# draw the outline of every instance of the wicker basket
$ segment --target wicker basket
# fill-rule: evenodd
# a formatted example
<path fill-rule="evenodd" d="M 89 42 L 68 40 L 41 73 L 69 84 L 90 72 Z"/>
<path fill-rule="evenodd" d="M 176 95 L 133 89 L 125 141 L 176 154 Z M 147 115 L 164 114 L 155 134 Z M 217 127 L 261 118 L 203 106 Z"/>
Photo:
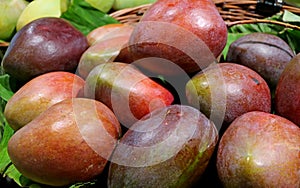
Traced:
<path fill-rule="evenodd" d="M 265 22 L 284 25 L 285 26 L 300 29 L 300 28 L 293 25 L 278 22 L 274 21 L 269 21 L 264 18 L 268 17 L 257 12 L 257 8 L 258 0 L 214 0 L 214 4 L 215 3 L 221 15 L 228 27 L 236 24 L 251 23 Z M 110 15 L 122 23 L 135 23 L 139 21 L 142 16 L 147 10 L 151 4 L 148 4 L 140 6 L 121 10 L 111 13 Z M 280 8 L 280 11 L 287 10 L 293 13 L 300 15 L 300 8 L 295 7 L 283 4 Z"/>

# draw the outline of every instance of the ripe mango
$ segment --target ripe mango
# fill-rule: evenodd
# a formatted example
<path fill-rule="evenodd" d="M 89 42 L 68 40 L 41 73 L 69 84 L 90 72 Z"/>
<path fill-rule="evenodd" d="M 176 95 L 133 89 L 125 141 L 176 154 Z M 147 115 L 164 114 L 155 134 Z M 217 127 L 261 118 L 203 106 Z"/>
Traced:
<path fill-rule="evenodd" d="M 19 171 L 26 177 L 38 183 L 54 186 L 62 186 L 84 181 L 89 181 L 102 173 L 121 133 L 120 125 L 115 116 L 110 109 L 100 102 L 90 99 L 78 98 L 64 100 L 52 106 L 39 116 L 22 128 L 17 131 L 10 139 L 8 145 L 8 153 L 12 162 Z"/>
<path fill-rule="evenodd" d="M 170 106 L 153 111 L 137 122 L 125 133 L 116 147 L 111 159 L 108 178 L 108 187 L 112 188 L 119 187 L 143 187 L 147 188 L 158 187 L 192 187 L 200 178 L 206 168 L 218 140 L 218 132 L 214 124 L 198 110 L 192 107 L 183 105 L 170 105 Z"/>

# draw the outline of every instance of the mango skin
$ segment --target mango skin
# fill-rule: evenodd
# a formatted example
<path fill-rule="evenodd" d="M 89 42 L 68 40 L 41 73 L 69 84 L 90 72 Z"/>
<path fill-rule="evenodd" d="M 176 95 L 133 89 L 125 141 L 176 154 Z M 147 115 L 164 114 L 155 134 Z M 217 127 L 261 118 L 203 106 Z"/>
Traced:
<path fill-rule="evenodd" d="M 121 133 L 120 125 L 113 113 L 103 104 L 94 100 L 82 98 L 76 98 L 72 99 L 67 99 L 52 106 L 38 117 L 16 132 L 9 141 L 8 146 L 8 153 L 12 162 L 19 171 L 26 177 L 39 183 L 54 186 L 63 186 L 78 182 L 90 180 L 101 174 L 110 156 Z"/>
<path fill-rule="evenodd" d="M 278 82 L 275 92 L 275 110 L 276 114 L 277 114 L 288 119 L 296 124 L 300 127 L 300 89 L 299 85 L 300 81 L 300 54 L 297 54 L 286 66 L 281 75 Z"/>
<path fill-rule="evenodd" d="M 119 187 L 179 187 L 192 187 L 199 179 L 205 170 L 216 145 L 218 138 L 218 132 L 214 124 L 198 110 L 190 106 L 170 105 L 170 106 L 156 110 L 147 115 L 131 127 L 123 136 L 117 146 L 111 158 L 111 162 L 109 168 L 108 183 L 108 187 L 112 188 Z"/>
<path fill-rule="evenodd" d="M 43 74 L 31 80 L 21 87 L 8 101 L 5 107 L 4 111 L 4 115 L 7 121 L 11 127 L 15 130 L 17 130 L 24 126 L 35 118 L 44 111 L 54 104 L 68 98 L 76 97 L 84 87 L 85 81 L 78 76 L 72 73 L 60 71 Z"/>
<path fill-rule="evenodd" d="M 109 24 L 101 26 L 91 31 L 86 37 L 89 44 L 91 46 L 101 41 L 102 41 L 113 38 L 123 37 L 127 36 L 129 38 L 131 34 L 134 27 L 135 26 L 127 24 L 119 23 L 111 23 L 113 24 Z"/>
<path fill-rule="evenodd" d="M 264 188 L 271 187 L 300 187 L 300 176 L 299 172 L 300 166 L 300 150 L 300 128 L 290 121 L 277 115 L 259 111 L 253 111 L 244 114 L 233 121 L 220 140 L 217 152 L 217 167 L 220 180 L 222 181 L 223 187 L 260 187 Z"/>
<path fill-rule="evenodd" d="M 193 76 L 190 81 L 187 82 L 186 87 L 186 93 L 188 104 L 197 108 L 207 116 L 212 118 L 216 125 L 220 124 L 220 128 L 225 129 L 234 119 L 243 114 L 250 111 L 257 110 L 267 112 L 271 112 L 271 92 L 266 81 L 256 72 L 245 66 L 228 62 L 224 62 L 212 66 Z"/>
<path fill-rule="evenodd" d="M 270 87 L 275 88 L 277 84 L 279 78 L 286 65 L 288 64 L 295 55 L 293 51 L 289 45 L 285 41 L 279 37 L 275 35 L 264 33 L 252 33 L 244 36 L 240 38 L 235 41 L 230 45 L 226 59 L 227 62 L 231 62 L 240 64 L 248 67 L 259 73 L 266 81 Z"/>
<path fill-rule="evenodd" d="M 226 43 L 227 37 L 227 28 L 225 23 L 218 11 L 213 1 L 209 0 L 204 0 L 200 1 L 194 0 L 185 0 L 181 1 L 167 0 L 157 0 L 148 10 L 140 21 L 154 21 L 169 22 L 180 26 L 190 31 L 196 35 L 203 40 L 216 57 L 221 53 Z M 180 40 L 185 40 L 183 39 L 177 39 Z"/>
<path fill-rule="evenodd" d="M 93 68 L 85 80 L 84 91 L 84 96 L 88 98 L 99 100 L 105 104 L 115 113 L 122 125 L 129 127 L 135 122 L 150 112 L 155 109 L 164 107 L 170 105 L 174 100 L 172 93 L 162 86 L 148 77 L 144 74 L 132 64 L 129 64 L 118 62 L 101 64 Z"/>
<path fill-rule="evenodd" d="M 82 55 L 79 62 L 77 70 L 78 74 L 83 78 L 86 79 L 86 78 L 92 69 L 98 65 L 107 63 L 114 62 L 116 58 L 123 46 L 123 45 L 127 44 L 128 40 L 129 40 L 129 36 L 120 36 L 118 37 L 108 38 L 108 39 L 101 41 L 97 42 L 93 45 L 88 48 Z"/>
<path fill-rule="evenodd" d="M 202 69 L 211 63 L 219 56 L 226 44 L 227 40 L 227 28 L 225 23 L 218 11 L 213 1 L 209 0 L 185 0 L 181 1 L 169 0 L 159 0 L 152 4 L 136 26 L 130 39 L 128 47 L 122 54 L 128 54 L 132 62 L 141 59 L 150 57 L 156 57 L 170 60 L 173 64 L 177 65 L 188 74 L 192 74 Z M 165 75 L 177 75 L 182 73 L 175 70 L 169 70 L 173 67 L 167 67 L 162 70 L 160 63 L 157 65 L 150 66 L 141 64 L 142 67 L 153 72 Z"/>
<path fill-rule="evenodd" d="M 9 74 L 20 82 L 25 83 L 35 77 L 44 73 L 55 71 L 60 71 L 75 72 L 81 55 L 88 47 L 88 43 L 86 38 L 83 34 L 64 19 L 60 18 L 45 17 L 33 21 L 25 26 L 14 35 L 8 48 L 5 53 L 1 64 L 5 72 Z"/>

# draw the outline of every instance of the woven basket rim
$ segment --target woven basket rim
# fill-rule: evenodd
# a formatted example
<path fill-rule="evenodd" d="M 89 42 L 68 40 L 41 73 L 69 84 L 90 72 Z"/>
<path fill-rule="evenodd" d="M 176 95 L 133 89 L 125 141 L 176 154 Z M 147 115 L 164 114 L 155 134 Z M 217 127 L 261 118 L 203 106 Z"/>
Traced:
<path fill-rule="evenodd" d="M 236 24 L 236 21 L 249 20 L 254 20 L 251 22 L 260 22 L 267 17 L 255 12 L 255 8 L 258 2 L 255 0 L 213 0 L 217 8 L 225 22 L 229 26 Z M 152 4 L 147 4 L 129 8 L 123 9 L 111 13 L 110 15 L 122 23 L 132 23 L 137 22 Z M 284 4 L 281 9 L 281 11 L 286 10 L 296 14 L 300 14 L 300 8 Z M 243 8 L 247 8 L 246 10 Z"/>

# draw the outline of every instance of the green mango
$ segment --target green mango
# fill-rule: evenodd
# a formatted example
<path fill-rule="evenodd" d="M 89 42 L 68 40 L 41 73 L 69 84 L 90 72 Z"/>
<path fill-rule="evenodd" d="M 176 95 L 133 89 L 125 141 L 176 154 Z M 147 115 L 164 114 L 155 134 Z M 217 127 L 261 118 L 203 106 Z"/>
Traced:
<path fill-rule="evenodd" d="M 88 3 L 93 7 L 105 13 L 109 12 L 111 9 L 113 5 L 114 1 L 115 0 L 84 0 Z"/>
<path fill-rule="evenodd" d="M 61 0 L 37 0 L 30 2 L 26 8 L 24 9 L 19 18 L 17 22 L 16 28 L 18 31 L 27 24 L 36 19 L 44 17 L 60 17 L 61 13 Z"/>
<path fill-rule="evenodd" d="M 19 18 L 22 12 L 26 7 L 28 3 L 27 1 L 23 0 L 13 0 L 15 1 L 7 0 L 1 0 L 0 3 L 0 40 L 7 40 L 11 38 L 15 31 L 16 25 Z"/>
<path fill-rule="evenodd" d="M 115 0 L 113 5 L 113 9 L 115 10 L 119 10 L 127 8 L 132 8 L 140 5 L 149 4 L 156 2 L 156 0 Z"/>

